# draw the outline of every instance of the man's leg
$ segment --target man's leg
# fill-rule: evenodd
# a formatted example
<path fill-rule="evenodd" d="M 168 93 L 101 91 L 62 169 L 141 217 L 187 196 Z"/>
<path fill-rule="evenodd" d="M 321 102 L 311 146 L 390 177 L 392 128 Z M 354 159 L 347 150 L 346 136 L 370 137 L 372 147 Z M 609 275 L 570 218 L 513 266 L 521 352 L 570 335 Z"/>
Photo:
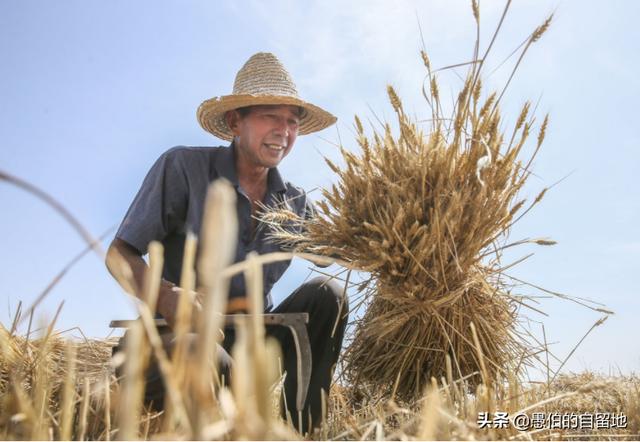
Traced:
<path fill-rule="evenodd" d="M 322 417 L 321 390 L 328 396 L 332 375 L 340 353 L 349 311 L 347 299 L 342 297 L 343 289 L 335 282 L 319 276 L 303 284 L 270 313 L 286 313 L 305 312 L 309 313 L 309 322 L 307 326 L 312 356 L 312 370 L 309 388 L 302 416 L 302 433 L 308 432 L 320 425 Z M 280 326 L 267 326 L 267 334 L 278 339 L 282 347 L 284 368 L 287 373 L 285 384 L 285 395 L 287 406 L 296 429 L 299 429 L 296 407 L 297 379 L 297 357 L 292 335 L 288 328 Z M 309 415 L 311 419 L 311 426 L 309 426 Z"/>

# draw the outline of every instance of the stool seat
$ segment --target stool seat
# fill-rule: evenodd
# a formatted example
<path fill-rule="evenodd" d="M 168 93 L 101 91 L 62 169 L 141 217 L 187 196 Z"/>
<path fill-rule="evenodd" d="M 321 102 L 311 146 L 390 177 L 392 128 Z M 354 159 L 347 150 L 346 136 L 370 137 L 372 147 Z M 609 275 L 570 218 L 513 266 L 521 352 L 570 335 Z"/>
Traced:
<path fill-rule="evenodd" d="M 285 326 L 289 328 L 292 334 L 297 356 L 297 370 L 298 374 L 297 379 L 298 383 L 297 387 L 296 404 L 297 411 L 301 412 L 304 406 L 310 382 L 312 361 L 311 358 L 311 349 L 306 325 L 309 321 L 309 315 L 305 312 L 298 313 L 266 313 L 259 316 L 263 319 L 265 325 L 276 325 Z M 113 320 L 109 323 L 111 328 L 128 328 L 137 320 Z M 249 319 L 252 316 L 248 314 L 230 314 L 223 315 L 226 326 L 234 325 L 235 318 L 242 317 Z M 168 327 L 166 320 L 162 318 L 156 318 L 155 323 L 156 327 Z"/>

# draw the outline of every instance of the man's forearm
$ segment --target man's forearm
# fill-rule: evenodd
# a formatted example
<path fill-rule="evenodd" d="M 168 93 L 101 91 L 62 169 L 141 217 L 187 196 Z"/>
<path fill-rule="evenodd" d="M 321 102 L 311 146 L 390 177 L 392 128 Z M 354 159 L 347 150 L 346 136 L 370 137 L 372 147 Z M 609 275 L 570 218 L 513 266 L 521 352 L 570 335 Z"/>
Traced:
<path fill-rule="evenodd" d="M 110 272 L 123 288 L 126 291 L 140 299 L 144 299 L 143 289 L 145 277 L 148 267 L 145 261 L 136 250 L 123 240 L 116 238 L 111 244 L 107 252 L 106 265 Z M 158 296 L 157 305 L 157 310 L 167 321 L 172 326 L 174 322 L 177 309 L 179 294 L 173 291 L 174 284 L 168 281 L 162 280 Z M 131 270 L 131 276 L 133 281 L 127 280 L 119 269 L 120 265 L 117 261 L 123 259 L 128 265 Z"/>
<path fill-rule="evenodd" d="M 125 290 L 136 297 L 141 297 L 141 291 L 144 284 L 144 279 L 148 266 L 142 257 L 130 245 L 116 237 L 109 247 L 106 258 L 106 265 L 110 273 Z M 120 260 L 124 260 L 131 270 L 132 281 L 127 275 L 123 273 Z"/>

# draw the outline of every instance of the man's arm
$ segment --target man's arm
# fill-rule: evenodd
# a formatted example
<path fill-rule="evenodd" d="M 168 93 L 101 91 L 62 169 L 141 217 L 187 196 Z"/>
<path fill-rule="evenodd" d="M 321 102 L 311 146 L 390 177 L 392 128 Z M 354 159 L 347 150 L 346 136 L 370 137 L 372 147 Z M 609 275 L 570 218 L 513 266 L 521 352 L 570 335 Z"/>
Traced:
<path fill-rule="evenodd" d="M 106 266 L 126 292 L 141 299 L 147 265 L 142 257 L 147 251 L 148 244 L 152 241 L 160 241 L 173 231 L 180 228 L 186 216 L 187 197 L 189 188 L 185 176 L 182 158 L 186 151 L 180 147 L 175 147 L 162 154 L 150 169 L 126 214 L 107 253 Z M 175 320 L 178 293 L 172 292 L 173 284 L 163 280 L 161 285 L 157 303 L 157 310 L 172 326 Z M 125 280 L 120 269 L 118 256 L 130 266 L 134 282 Z M 135 287 L 130 286 L 135 282 Z"/>
<path fill-rule="evenodd" d="M 126 242 L 119 238 L 115 238 L 110 245 L 108 249 L 105 263 L 109 271 L 122 287 L 126 291 L 139 298 L 142 296 L 141 290 L 144 285 L 145 274 L 148 269 L 148 266 L 138 251 Z M 164 318 L 171 327 L 174 325 L 178 306 L 179 293 L 173 290 L 174 284 L 163 279 L 161 282 L 157 303 L 157 310 Z M 133 290 L 128 281 L 121 281 L 122 276 L 117 266 L 118 254 L 130 266 L 137 293 Z"/>

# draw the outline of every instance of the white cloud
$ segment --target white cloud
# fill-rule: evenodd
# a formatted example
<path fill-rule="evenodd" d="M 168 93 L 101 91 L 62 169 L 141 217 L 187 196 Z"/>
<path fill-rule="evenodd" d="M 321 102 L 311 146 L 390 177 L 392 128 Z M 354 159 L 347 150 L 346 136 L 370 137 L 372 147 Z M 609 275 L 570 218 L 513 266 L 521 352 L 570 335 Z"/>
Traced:
<path fill-rule="evenodd" d="M 265 44 L 278 52 L 294 75 L 302 94 L 331 104 L 332 109 L 350 118 L 353 113 L 369 113 L 365 106 L 370 103 L 377 112 L 386 102 L 384 87 L 389 83 L 395 85 L 409 110 L 425 108 L 419 90 L 425 75 L 419 55 L 421 44 L 418 20 L 422 29 L 426 46 L 434 68 L 471 60 L 475 37 L 475 27 L 469 2 L 399 0 L 393 3 L 382 0 L 343 2 L 336 0 L 308 3 L 299 3 L 286 0 L 273 3 L 254 2 L 245 10 L 254 15 L 265 31 Z M 500 51 L 508 53 L 545 17 L 546 7 L 530 2 L 513 6 L 507 22 L 518 36 L 501 35 L 506 42 Z M 491 1 L 481 3 L 481 42 L 486 46 L 502 13 L 503 3 Z M 449 71 L 441 75 L 443 93 L 456 92 L 461 82 Z M 537 14 L 526 14 L 532 10 Z"/>

